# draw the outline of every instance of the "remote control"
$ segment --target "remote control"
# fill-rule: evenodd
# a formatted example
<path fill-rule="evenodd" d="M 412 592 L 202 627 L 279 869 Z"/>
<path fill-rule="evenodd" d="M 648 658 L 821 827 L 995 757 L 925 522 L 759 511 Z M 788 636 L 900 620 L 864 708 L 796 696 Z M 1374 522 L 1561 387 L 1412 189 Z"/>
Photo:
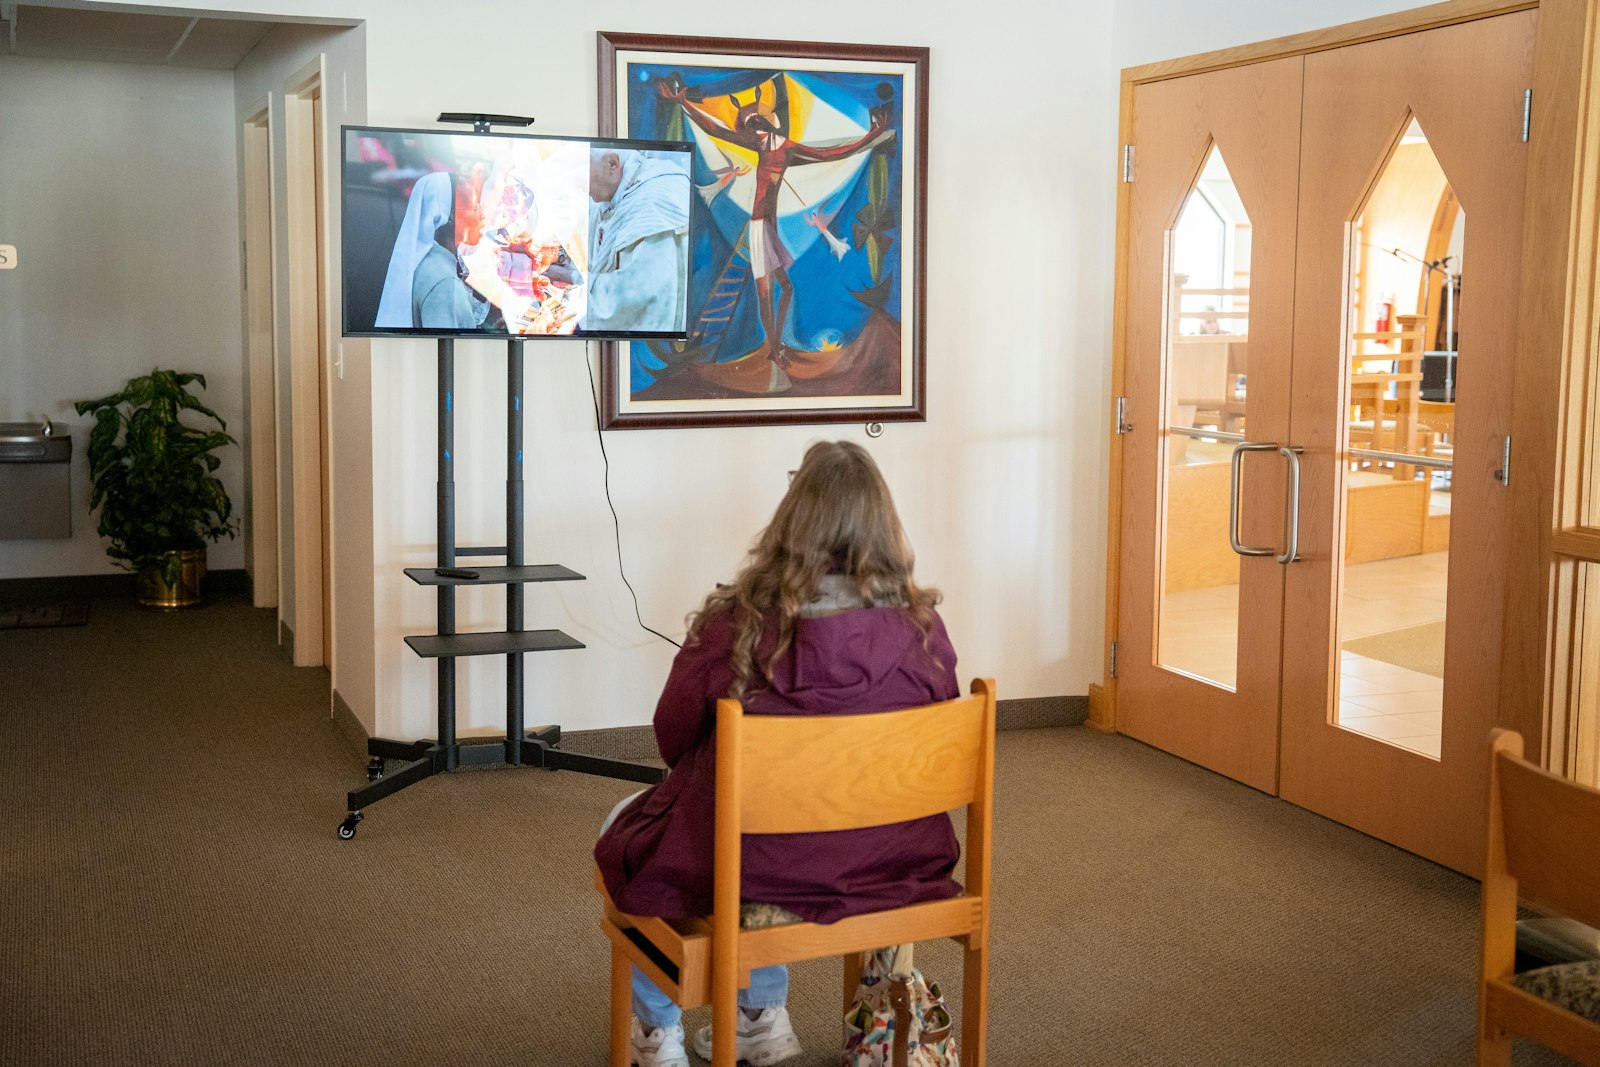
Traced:
<path fill-rule="evenodd" d="M 478 579 L 481 573 L 476 570 L 457 568 L 438 567 L 434 569 L 434 573 L 442 577 L 461 579 Z"/>

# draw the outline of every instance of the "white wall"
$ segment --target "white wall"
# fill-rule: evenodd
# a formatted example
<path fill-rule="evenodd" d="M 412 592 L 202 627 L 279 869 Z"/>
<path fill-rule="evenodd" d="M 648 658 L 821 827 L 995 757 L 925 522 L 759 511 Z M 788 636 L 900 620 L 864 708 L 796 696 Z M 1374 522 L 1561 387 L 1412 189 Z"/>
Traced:
<path fill-rule="evenodd" d="M 0 541 L 0 578 L 95 574 L 114 569 L 88 507 L 89 487 L 85 450 L 90 422 L 76 416 L 71 402 L 106 395 L 156 366 L 202 372 L 209 385 L 200 398 L 223 418 L 236 438 L 244 433 L 241 366 L 239 237 L 230 73 L 0 56 L 0 243 L 17 245 L 19 267 L 0 273 L 0 421 L 32 421 L 47 416 L 73 431 L 73 538 L 58 540 Z M 244 506 L 242 452 L 228 448 L 219 473 L 239 514 Z M 208 561 L 212 570 L 243 566 L 242 541 L 225 539 L 211 546 Z"/>
<path fill-rule="evenodd" d="M 443 56 L 475 56 L 485 21 L 507 13 L 500 3 L 465 3 L 455 19 L 430 21 L 426 43 L 417 40 L 403 4 L 368 11 L 369 120 L 382 125 L 429 125 L 439 110 L 499 110 L 537 115 L 539 132 L 594 132 L 595 30 L 626 27 L 629 31 L 785 38 L 836 37 L 931 46 L 927 361 L 928 423 L 890 425 L 875 443 L 856 426 L 608 433 L 607 437 L 626 565 L 647 623 L 672 634 L 713 583 L 728 576 L 777 501 L 806 441 L 844 436 L 867 444 L 886 470 L 919 553 L 919 575 L 947 592 L 946 612 L 964 675 L 993 674 L 1007 697 L 1082 694 L 1099 673 L 1103 602 L 1104 424 L 1112 250 L 1114 79 L 1103 49 L 1074 48 L 1075 63 L 1060 63 L 1062 42 L 1109 39 L 1109 8 L 1101 3 L 999 4 L 974 21 L 968 5 L 930 4 L 912 24 L 894 10 L 828 0 L 810 6 L 802 26 L 785 7 L 704 8 L 631 1 L 608 6 L 603 25 L 576 17 L 544 28 L 539 62 L 523 68 L 478 63 L 470 83 L 447 76 Z M 575 729 L 647 722 L 673 649 L 638 629 L 616 562 L 581 344 L 529 344 L 529 560 L 565 563 L 590 577 L 586 583 L 529 588 L 529 626 L 558 626 L 587 643 L 588 650 L 528 657 L 529 719 Z M 411 657 L 400 638 L 432 629 L 433 596 L 398 577 L 401 567 L 431 564 L 433 543 L 432 344 L 373 342 L 374 511 L 376 516 L 377 718 L 380 730 L 408 737 L 432 733 L 433 665 Z M 502 519 L 502 362 L 498 344 L 457 345 L 462 432 L 456 463 L 462 542 L 498 543 Z M 503 666 L 498 660 L 464 664 L 462 722 L 488 727 L 501 720 Z M 497 590 L 461 592 L 462 628 L 497 626 L 503 618 Z"/>
<path fill-rule="evenodd" d="M 1344 24 L 1423 6 L 1423 2 L 1396 2 L 1392 0 L 1138 0 L 1116 0 L 1108 5 L 1113 12 L 1112 60 L 1116 69 L 1177 58 Z"/>

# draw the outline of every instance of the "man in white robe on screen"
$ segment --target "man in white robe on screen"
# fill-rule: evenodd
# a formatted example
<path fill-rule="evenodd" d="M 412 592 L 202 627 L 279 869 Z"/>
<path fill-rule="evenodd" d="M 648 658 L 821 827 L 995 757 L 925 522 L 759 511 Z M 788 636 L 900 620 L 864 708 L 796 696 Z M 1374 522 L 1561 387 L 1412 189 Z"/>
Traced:
<path fill-rule="evenodd" d="M 586 331 L 641 331 L 682 332 L 685 326 L 688 267 L 689 179 L 687 153 L 670 153 L 658 158 L 644 152 L 596 146 L 591 151 L 589 192 L 591 200 L 587 308 L 579 327 Z"/>

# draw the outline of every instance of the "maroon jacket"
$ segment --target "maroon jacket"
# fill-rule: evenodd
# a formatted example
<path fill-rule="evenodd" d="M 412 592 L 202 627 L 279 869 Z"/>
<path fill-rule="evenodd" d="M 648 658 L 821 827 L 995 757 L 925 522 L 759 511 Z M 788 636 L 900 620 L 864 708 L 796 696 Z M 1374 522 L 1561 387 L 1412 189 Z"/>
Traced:
<path fill-rule="evenodd" d="M 715 750 L 714 707 L 730 688 L 733 628 L 727 614 L 707 620 L 698 639 L 678 652 L 657 709 L 653 725 L 669 777 L 627 805 L 596 845 L 595 856 L 611 898 L 622 912 L 672 919 L 711 912 Z M 778 905 L 812 922 L 831 922 L 855 914 L 957 895 L 961 888 L 950 876 L 960 852 L 948 814 L 885 826 L 811 834 L 744 835 L 741 899 Z M 860 608 L 822 617 L 797 619 L 793 646 L 775 667 L 771 687 L 746 695 L 750 713 L 815 715 L 897 710 L 957 697 L 955 655 L 942 621 L 936 617 L 927 644 L 906 612 L 893 608 Z M 770 618 L 756 660 L 765 664 L 776 644 L 775 620 Z"/>

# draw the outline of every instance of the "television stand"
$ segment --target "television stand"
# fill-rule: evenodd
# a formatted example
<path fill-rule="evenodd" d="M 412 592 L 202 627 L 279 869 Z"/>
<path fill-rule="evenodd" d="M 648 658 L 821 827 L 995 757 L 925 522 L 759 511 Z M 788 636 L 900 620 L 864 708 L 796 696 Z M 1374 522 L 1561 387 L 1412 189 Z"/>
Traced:
<path fill-rule="evenodd" d="M 437 659 L 437 737 L 409 742 L 378 737 L 368 738 L 368 785 L 348 792 L 348 813 L 336 829 L 340 839 L 352 839 L 370 804 L 432 776 L 472 766 L 495 763 L 552 770 L 564 769 L 650 784 L 664 779 L 665 770 L 657 766 L 562 750 L 560 726 L 524 727 L 525 654 L 575 649 L 586 646 L 559 630 L 524 628 L 525 586 L 530 583 L 583 580 L 584 576 L 560 565 L 524 563 L 523 422 L 524 342 L 518 338 L 508 339 L 506 535 L 505 546 L 457 548 L 455 541 L 454 454 L 454 339 L 438 340 L 437 568 L 407 568 L 404 572 L 413 582 L 436 588 L 437 633 L 405 637 L 405 642 L 421 657 Z M 506 728 L 503 738 L 457 740 L 456 731 L 456 660 L 461 656 L 506 655 Z M 507 629 L 495 632 L 458 633 L 456 628 L 455 591 L 462 585 L 505 587 Z M 462 568 L 458 558 L 503 558 L 506 565 Z M 390 772 L 389 760 L 403 761 Z"/>

